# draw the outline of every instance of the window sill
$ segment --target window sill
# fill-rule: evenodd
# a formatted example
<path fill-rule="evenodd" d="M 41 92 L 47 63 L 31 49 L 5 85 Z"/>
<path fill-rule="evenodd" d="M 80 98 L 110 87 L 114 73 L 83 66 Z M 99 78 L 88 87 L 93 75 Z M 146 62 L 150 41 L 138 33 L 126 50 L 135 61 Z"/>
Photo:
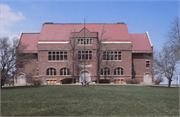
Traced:
<path fill-rule="evenodd" d="M 88 60 L 86 59 L 85 61 L 94 61 L 92 59 Z M 85 60 L 77 60 L 79 61 L 83 61 Z"/>
<path fill-rule="evenodd" d="M 81 46 L 92 46 L 93 44 L 84 45 L 78 44 L 76 45 Z"/>
<path fill-rule="evenodd" d="M 123 60 L 103 60 L 103 62 L 109 61 L 112 62 L 121 62 Z"/>
<path fill-rule="evenodd" d="M 69 60 L 57 60 L 55 61 L 47 61 L 50 62 L 67 62 Z"/>

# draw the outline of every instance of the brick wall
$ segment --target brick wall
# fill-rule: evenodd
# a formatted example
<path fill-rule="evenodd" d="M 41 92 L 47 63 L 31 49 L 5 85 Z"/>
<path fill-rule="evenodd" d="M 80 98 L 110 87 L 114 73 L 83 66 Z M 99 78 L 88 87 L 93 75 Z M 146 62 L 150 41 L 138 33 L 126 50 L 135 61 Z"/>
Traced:
<path fill-rule="evenodd" d="M 70 51 L 71 47 L 70 43 L 62 44 L 39 43 L 38 48 L 37 59 L 32 59 L 31 64 L 27 64 L 23 69 L 19 69 L 19 73 L 22 72 L 26 74 L 30 71 L 34 70 L 35 68 L 35 72 L 33 72 L 33 76 L 42 79 L 42 80 L 45 84 L 46 80 L 56 80 L 57 84 L 58 82 L 59 84 L 61 79 L 73 77 L 71 75 L 65 76 L 61 76 L 60 73 L 60 69 L 64 67 L 65 67 L 69 68 L 71 73 L 72 73 L 72 51 Z M 153 62 L 153 58 L 152 54 L 148 55 L 140 54 L 136 53 L 132 53 L 132 44 L 130 43 L 115 43 L 113 44 L 104 44 L 104 46 L 100 49 L 103 50 L 117 50 L 121 51 L 121 60 L 115 61 L 109 61 L 103 60 L 102 59 L 100 68 L 107 67 L 110 69 L 110 75 L 105 77 L 101 75 L 100 78 L 102 79 L 107 78 L 111 79 L 111 82 L 118 78 L 123 78 L 124 80 L 125 81 L 129 79 L 134 78 L 139 79 L 142 83 L 145 73 L 149 73 L 153 74 L 153 67 L 152 69 Z M 85 46 L 86 51 L 87 50 L 92 50 L 92 54 L 93 56 L 92 60 L 86 60 L 86 64 L 90 66 L 85 68 L 85 70 L 90 72 L 91 81 L 96 80 L 97 76 L 96 77 L 97 66 L 96 55 L 97 49 L 97 45 L 98 33 L 96 32 L 90 32 L 86 29 L 83 29 L 82 31 L 74 33 L 73 34 L 74 37 L 70 37 L 76 39 L 76 44 L 77 44 L 77 39 L 83 37 L 84 37 L 84 30 L 85 32 L 85 36 L 93 39 L 92 44 L 93 45 L 89 45 Z M 59 61 L 49 61 L 48 58 L 48 51 L 59 51 L 62 50 L 66 50 L 68 55 L 67 60 Z M 83 67 L 79 67 L 79 65 L 83 65 L 84 64 L 84 60 L 76 60 L 75 63 L 75 71 L 74 69 L 75 76 L 78 81 L 80 81 L 80 74 L 84 69 Z M 51 67 L 56 69 L 56 76 L 47 76 L 46 74 L 46 70 Z M 119 67 L 123 68 L 123 75 L 121 76 L 114 75 L 114 69 L 116 68 Z M 76 46 L 75 56 L 78 52 L 78 50 L 84 50 L 84 46 L 83 45 L 76 45 Z M 146 69 L 146 60 L 150 60 L 150 67 Z M 152 78 L 153 82 L 154 78 Z"/>
<path fill-rule="evenodd" d="M 152 76 L 152 82 L 154 82 L 153 71 L 153 55 L 151 54 L 135 53 L 133 53 L 132 56 L 132 61 L 133 61 L 132 65 L 134 70 L 133 77 L 134 78 L 138 79 L 142 82 L 144 82 L 144 76 L 146 73 L 150 73 Z M 150 61 L 150 66 L 148 67 L 146 67 L 146 61 Z"/>

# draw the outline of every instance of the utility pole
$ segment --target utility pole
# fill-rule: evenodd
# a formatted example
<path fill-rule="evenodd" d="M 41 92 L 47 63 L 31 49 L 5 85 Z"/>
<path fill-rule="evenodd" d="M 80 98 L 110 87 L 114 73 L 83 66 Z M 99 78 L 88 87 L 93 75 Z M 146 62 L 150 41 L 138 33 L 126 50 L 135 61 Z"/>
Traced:
<path fill-rule="evenodd" d="M 84 82 L 86 80 L 85 77 L 85 61 L 86 63 L 85 59 L 86 61 L 85 50 L 85 18 L 84 21 L 84 40 L 83 38 L 84 42 L 83 40 L 84 46 L 84 50 L 83 54 L 84 58 L 84 72 L 83 70 L 84 74 Z"/>

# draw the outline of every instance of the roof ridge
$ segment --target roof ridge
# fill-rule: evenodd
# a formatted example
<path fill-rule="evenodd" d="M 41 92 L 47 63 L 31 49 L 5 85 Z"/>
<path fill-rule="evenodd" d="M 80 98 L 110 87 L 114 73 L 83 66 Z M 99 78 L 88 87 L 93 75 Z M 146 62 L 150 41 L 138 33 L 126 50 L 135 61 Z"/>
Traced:
<path fill-rule="evenodd" d="M 55 24 L 66 24 L 64 25 L 71 24 L 75 25 L 78 24 L 85 24 L 83 23 L 45 23 L 47 22 L 43 23 L 43 25 L 46 24 L 46 25 L 49 24 L 49 25 L 52 24 L 50 25 Z M 115 25 L 121 24 L 125 24 L 126 26 L 126 23 L 84 23 L 87 24 L 117 24 Z"/>
<path fill-rule="evenodd" d="M 128 33 L 131 34 L 147 34 L 145 33 Z"/>
<path fill-rule="evenodd" d="M 22 31 L 22 34 L 41 34 L 39 33 L 23 33 Z"/>

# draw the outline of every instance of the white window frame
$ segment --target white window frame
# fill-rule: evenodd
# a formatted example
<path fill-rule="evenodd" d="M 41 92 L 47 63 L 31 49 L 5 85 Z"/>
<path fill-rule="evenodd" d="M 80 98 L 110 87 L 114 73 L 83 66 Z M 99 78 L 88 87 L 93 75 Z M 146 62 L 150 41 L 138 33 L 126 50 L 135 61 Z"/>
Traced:
<path fill-rule="evenodd" d="M 78 39 L 77 44 L 80 45 L 84 45 L 82 46 L 86 45 L 84 46 L 91 45 L 92 45 L 93 40 L 91 39 L 93 38 L 78 38 L 77 41 Z"/>
<path fill-rule="evenodd" d="M 51 67 L 51 68 L 46 69 L 46 74 L 47 76 L 55 76 L 56 75 L 56 69 Z M 51 74 L 51 72 L 53 73 Z M 49 73 L 48 72 L 49 72 Z M 48 74 L 47 73 L 48 73 Z"/>
<path fill-rule="evenodd" d="M 101 75 L 107 76 L 110 75 L 110 69 L 107 67 L 105 67 L 101 69 Z M 104 72 L 108 72 L 106 73 Z M 109 75 L 108 73 L 109 72 Z"/>
<path fill-rule="evenodd" d="M 124 69 L 120 67 L 116 67 L 114 70 L 114 75 L 120 75 L 120 76 L 124 75 Z M 121 73 L 122 71 L 122 75 Z"/>
<path fill-rule="evenodd" d="M 70 72 L 68 68 L 64 67 L 65 68 L 61 68 L 60 71 L 60 75 L 65 76 L 71 75 L 70 74 Z M 62 71 L 62 75 L 61 73 Z"/>
<path fill-rule="evenodd" d="M 113 61 L 121 61 L 122 60 L 122 52 L 121 51 L 111 50 L 109 52 L 108 50 L 103 51 L 103 60 L 113 60 Z M 115 56 L 117 56 L 117 58 Z M 121 56 L 119 57 L 119 56 Z M 120 59 L 119 58 L 120 58 Z"/>
<path fill-rule="evenodd" d="M 82 50 L 78 50 L 78 60 L 82 60 L 87 59 L 85 60 L 92 60 L 92 50 L 84 50 L 86 51 Z M 84 56 L 83 57 L 83 55 L 84 55 Z M 87 57 L 88 58 L 86 58 L 86 57 Z M 83 58 L 84 58 L 85 59 L 83 59 Z"/>
<path fill-rule="evenodd" d="M 67 51 L 48 51 L 48 61 L 65 61 L 68 59 Z M 60 59 L 61 57 L 62 55 L 62 60 Z M 59 59 L 60 60 L 58 60 L 58 59 Z"/>

